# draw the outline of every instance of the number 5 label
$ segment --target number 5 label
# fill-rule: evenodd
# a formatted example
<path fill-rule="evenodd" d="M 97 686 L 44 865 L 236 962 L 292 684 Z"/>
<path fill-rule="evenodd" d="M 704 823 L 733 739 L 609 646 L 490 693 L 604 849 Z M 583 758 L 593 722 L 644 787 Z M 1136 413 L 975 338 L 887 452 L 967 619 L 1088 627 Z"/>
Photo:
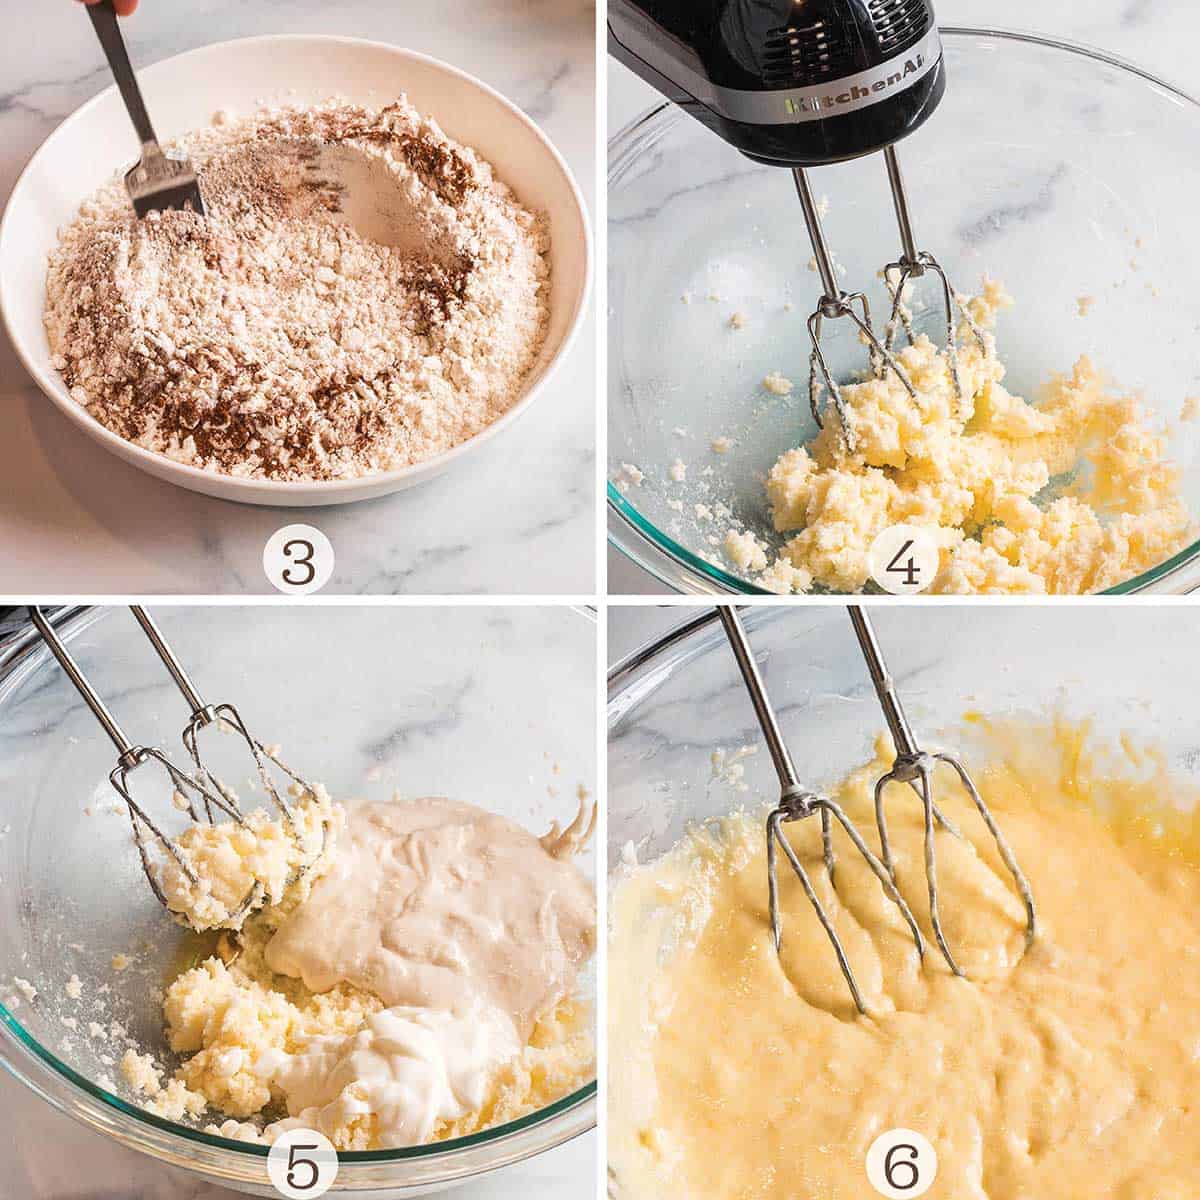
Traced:
<path fill-rule="evenodd" d="M 935 1180 L 937 1172 L 937 1155 L 931 1143 L 921 1134 L 911 1130 L 896 1128 L 883 1133 L 872 1144 L 866 1156 L 866 1169 L 869 1182 L 876 1192 L 890 1200 L 903 1200 L 908 1197 L 919 1197 L 929 1190 Z"/>
<path fill-rule="evenodd" d="M 338 1174 L 338 1161 L 336 1151 L 328 1139 L 317 1131 L 302 1128 L 287 1131 L 272 1144 L 267 1157 L 267 1169 L 270 1182 L 277 1192 L 288 1200 L 316 1200 L 332 1186 Z"/>
<path fill-rule="evenodd" d="M 327 583 L 333 572 L 335 558 L 332 544 L 321 531 L 309 525 L 296 524 L 286 526 L 275 532 L 265 545 L 263 553 L 263 569 L 269 581 L 280 592 L 293 595 L 306 595 L 317 591 Z"/>
<path fill-rule="evenodd" d="M 868 566 L 872 579 L 884 590 L 893 594 L 911 594 L 923 591 L 933 582 L 938 572 L 940 559 L 937 543 L 929 530 L 916 526 L 897 524 L 884 529 L 874 540 L 868 553 Z"/>

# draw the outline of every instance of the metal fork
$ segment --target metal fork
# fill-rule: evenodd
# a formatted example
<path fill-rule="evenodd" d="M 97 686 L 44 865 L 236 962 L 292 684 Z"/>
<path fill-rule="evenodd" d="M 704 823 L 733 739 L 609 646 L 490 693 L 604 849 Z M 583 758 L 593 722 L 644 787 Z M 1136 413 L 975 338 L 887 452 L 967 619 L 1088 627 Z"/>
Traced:
<path fill-rule="evenodd" d="M 112 0 L 102 0 L 86 7 L 142 147 L 141 159 L 125 176 L 125 185 L 138 218 L 144 218 L 152 212 L 166 210 L 190 210 L 203 217 L 206 213 L 197 175 L 191 163 L 180 155 L 162 150 L 155 133 L 129 58 Z"/>

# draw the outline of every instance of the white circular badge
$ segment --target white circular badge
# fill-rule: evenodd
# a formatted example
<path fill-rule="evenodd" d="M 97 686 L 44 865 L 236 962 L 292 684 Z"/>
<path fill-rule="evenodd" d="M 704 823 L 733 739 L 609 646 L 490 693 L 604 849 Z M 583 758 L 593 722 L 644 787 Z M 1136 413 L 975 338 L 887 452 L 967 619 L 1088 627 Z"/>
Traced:
<path fill-rule="evenodd" d="M 900 1200 L 925 1194 L 935 1181 L 938 1165 L 936 1152 L 930 1142 L 921 1134 L 911 1130 L 896 1128 L 883 1133 L 872 1144 L 866 1156 L 866 1169 L 868 1180 L 877 1193 L 891 1200 Z"/>
<path fill-rule="evenodd" d="M 293 595 L 304 595 L 316 592 L 327 583 L 333 572 L 335 560 L 334 551 L 329 539 L 318 529 L 305 524 L 292 524 L 277 530 L 266 543 L 263 553 L 263 569 L 269 581 L 280 592 Z"/>
<path fill-rule="evenodd" d="M 937 544 L 930 532 L 925 528 L 898 523 L 881 531 L 874 540 L 868 553 L 868 565 L 872 579 L 884 590 L 892 594 L 914 594 L 922 591 L 932 583 L 938 571 L 940 558 Z"/>
<path fill-rule="evenodd" d="M 277 1192 L 289 1200 L 312 1200 L 325 1194 L 335 1181 L 339 1166 L 336 1150 L 326 1136 L 314 1130 L 301 1128 L 286 1131 L 272 1145 L 267 1156 L 267 1169 L 270 1182 Z"/>

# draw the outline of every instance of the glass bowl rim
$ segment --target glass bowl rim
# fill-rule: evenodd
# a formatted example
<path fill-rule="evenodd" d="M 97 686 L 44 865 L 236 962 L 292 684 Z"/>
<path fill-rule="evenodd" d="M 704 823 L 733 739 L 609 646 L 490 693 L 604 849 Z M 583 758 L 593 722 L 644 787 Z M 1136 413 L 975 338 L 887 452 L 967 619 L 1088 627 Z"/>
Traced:
<path fill-rule="evenodd" d="M 645 517 L 626 499 L 610 479 L 605 485 L 609 512 L 607 540 L 628 559 L 677 592 L 681 590 L 664 574 L 664 569 L 645 549 L 653 550 L 708 584 L 714 584 L 720 593 L 767 596 L 774 594 L 749 580 L 742 579 L 695 554 Z M 955 40 L 981 39 L 1024 44 L 1064 52 L 1109 66 L 1149 84 L 1200 112 L 1200 98 L 1126 59 L 1087 44 L 1022 31 L 993 27 L 938 25 L 940 35 Z M 627 158 L 643 134 L 663 135 L 677 122 L 686 120 L 686 114 L 668 101 L 662 101 L 636 116 L 610 137 L 607 149 L 607 186 L 611 188 L 628 164 Z M 1200 558 L 1200 536 L 1171 557 L 1144 572 L 1096 594 L 1100 595 L 1124 595 L 1139 592 L 1165 580 Z M 627 531 L 633 535 L 629 542 L 621 535 Z"/>
<path fill-rule="evenodd" d="M 100 1113 L 110 1115 L 119 1123 L 135 1122 L 130 1134 L 144 1133 L 150 1141 L 132 1140 L 134 1148 L 160 1158 L 197 1146 L 213 1150 L 234 1152 L 248 1166 L 265 1160 L 270 1148 L 193 1129 L 147 1112 L 97 1085 L 64 1062 L 27 1031 L 12 1011 L 0 1000 L 0 1066 L 39 1097 L 67 1115 L 96 1128 L 91 1106 L 99 1101 Z M 508 1143 L 549 1124 L 542 1143 L 523 1147 L 497 1167 L 538 1154 L 595 1127 L 597 1080 L 593 1079 L 580 1088 L 525 1116 L 458 1138 L 389 1150 L 339 1152 L 339 1166 L 378 1165 L 445 1159 L 447 1167 L 474 1150 Z M 49 662 L 49 653 L 29 621 L 0 641 L 0 709 L 13 691 Z M 113 606 L 71 605 L 52 613 L 51 619 L 66 642 L 109 616 Z M 478 1166 L 463 1172 L 450 1171 L 447 1180 L 463 1179 L 492 1169 Z M 577 1119 L 559 1130 L 556 1119 L 579 1110 Z M 595 623 L 594 615 L 581 606 L 571 606 L 580 615 Z M 192 1165 L 195 1170 L 208 1174 L 208 1163 Z M 9 1058 L 8 1050 L 16 1049 L 19 1059 Z M 52 1091 L 48 1084 L 67 1084 Z M 47 1074 L 45 1080 L 36 1077 L 37 1071 Z"/>

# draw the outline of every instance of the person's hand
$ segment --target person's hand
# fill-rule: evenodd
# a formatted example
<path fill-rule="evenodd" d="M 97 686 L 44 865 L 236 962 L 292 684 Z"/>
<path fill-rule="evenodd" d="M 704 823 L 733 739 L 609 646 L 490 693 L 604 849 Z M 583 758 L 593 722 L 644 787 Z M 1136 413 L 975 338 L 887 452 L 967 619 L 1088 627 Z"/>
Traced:
<path fill-rule="evenodd" d="M 138 4 L 138 0 L 113 0 L 113 5 L 117 15 L 122 17 L 131 15 L 136 9 Z M 83 3 L 90 5 L 95 4 L 100 2 L 100 0 L 83 0 Z"/>

